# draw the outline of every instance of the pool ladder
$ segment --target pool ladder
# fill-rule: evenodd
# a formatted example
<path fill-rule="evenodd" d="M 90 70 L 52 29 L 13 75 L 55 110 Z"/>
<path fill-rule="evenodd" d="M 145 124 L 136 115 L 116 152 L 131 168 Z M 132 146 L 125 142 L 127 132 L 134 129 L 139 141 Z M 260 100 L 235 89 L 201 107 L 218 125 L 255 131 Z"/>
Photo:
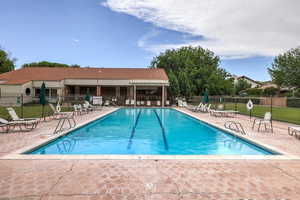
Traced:
<path fill-rule="evenodd" d="M 76 126 L 76 122 L 74 117 L 74 113 L 70 114 L 72 115 L 67 114 L 60 118 L 58 123 L 53 133 L 54 134 L 56 134 L 62 131 L 73 128 Z M 64 125 L 67 121 L 69 125 L 69 128 L 65 129 L 64 130 Z"/>
<path fill-rule="evenodd" d="M 227 121 L 224 123 L 224 127 L 235 132 L 240 133 L 243 135 L 247 135 L 246 134 L 242 125 L 241 124 L 241 123 L 233 121 Z"/>

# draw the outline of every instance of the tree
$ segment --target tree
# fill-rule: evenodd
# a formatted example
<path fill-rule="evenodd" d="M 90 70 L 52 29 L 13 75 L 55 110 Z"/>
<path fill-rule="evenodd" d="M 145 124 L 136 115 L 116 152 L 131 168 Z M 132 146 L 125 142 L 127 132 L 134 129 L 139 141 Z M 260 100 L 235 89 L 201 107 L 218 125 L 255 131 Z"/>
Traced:
<path fill-rule="evenodd" d="M 194 95 L 202 95 L 207 88 L 211 95 L 228 94 L 232 91 L 233 85 L 233 81 L 229 78 L 229 74 L 223 69 L 219 67 L 220 60 L 218 56 L 215 56 L 213 52 L 209 50 L 201 48 L 200 46 L 196 47 L 192 47 L 184 47 L 177 49 L 169 49 L 162 53 L 158 56 L 153 58 L 150 67 L 153 68 L 164 68 L 169 77 L 170 81 L 170 87 L 173 88 L 171 91 L 177 91 L 172 87 L 176 87 L 171 79 L 175 79 L 174 76 L 178 81 L 179 87 L 179 91 L 180 95 L 187 97 Z M 174 96 L 177 94 L 170 94 Z"/>
<path fill-rule="evenodd" d="M 71 65 L 59 63 L 44 61 L 40 61 L 42 62 L 36 62 L 25 64 L 21 67 L 25 67 L 23 68 L 28 67 L 71 67 L 78 68 L 81 66 L 77 65 Z"/>
<path fill-rule="evenodd" d="M 3 73 L 8 72 L 14 70 L 15 66 L 15 59 L 9 58 L 9 54 L 2 49 L 0 49 L 0 73 Z"/>
<path fill-rule="evenodd" d="M 300 86 L 300 47 L 298 47 L 290 50 L 284 53 L 277 56 L 274 60 L 271 68 L 267 68 L 272 78 L 272 81 L 278 85 L 280 87 L 284 86 L 289 87 L 294 87 L 299 88 Z"/>
<path fill-rule="evenodd" d="M 170 95 L 174 96 L 175 97 L 179 96 L 180 95 L 180 91 L 179 84 L 177 78 L 172 71 L 172 70 L 170 71 L 168 76 L 169 76 L 170 87 L 168 88 Z"/>
<path fill-rule="evenodd" d="M 251 84 L 247 82 L 247 81 L 243 79 L 239 79 L 235 85 L 235 90 L 236 94 L 239 94 L 240 92 L 245 90 L 251 88 Z"/>

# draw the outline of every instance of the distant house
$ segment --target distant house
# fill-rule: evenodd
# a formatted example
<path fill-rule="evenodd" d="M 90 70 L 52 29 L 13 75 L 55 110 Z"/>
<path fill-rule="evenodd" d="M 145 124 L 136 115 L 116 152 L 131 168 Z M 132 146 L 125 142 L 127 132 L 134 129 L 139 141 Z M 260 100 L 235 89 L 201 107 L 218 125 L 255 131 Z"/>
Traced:
<path fill-rule="evenodd" d="M 72 68 L 50 67 L 28 67 L 1 74 L 0 75 L 0 97 L 18 96 L 23 95 L 27 103 L 38 99 L 42 83 L 44 82 L 46 86 L 46 95 L 49 99 L 56 100 L 57 96 L 70 97 L 79 97 L 88 94 L 92 96 L 101 96 L 105 99 L 110 99 L 115 98 L 124 103 L 125 99 L 130 99 L 135 100 L 135 104 L 138 100 L 143 101 L 150 100 L 155 101 L 160 100 L 162 106 L 167 98 L 167 91 L 166 89 L 169 85 L 168 77 L 164 69 L 140 68 Z"/>
<path fill-rule="evenodd" d="M 234 78 L 234 84 L 238 84 L 236 83 L 240 80 L 244 80 L 250 84 L 251 84 L 251 88 L 261 87 L 262 84 L 258 81 L 256 81 L 246 76 L 239 76 L 233 75 L 232 78 Z"/>

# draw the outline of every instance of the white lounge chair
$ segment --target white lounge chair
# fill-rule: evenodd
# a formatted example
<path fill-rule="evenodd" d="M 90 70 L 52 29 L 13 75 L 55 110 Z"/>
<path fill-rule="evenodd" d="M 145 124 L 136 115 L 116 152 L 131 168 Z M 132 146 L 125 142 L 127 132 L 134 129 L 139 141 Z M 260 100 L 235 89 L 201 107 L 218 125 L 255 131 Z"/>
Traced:
<path fill-rule="evenodd" d="M 38 120 L 22 120 L 8 121 L 2 118 L 0 118 L 0 126 L 1 128 L 5 128 L 5 132 L 7 132 L 16 127 L 19 127 L 20 131 L 30 131 L 36 128 L 39 122 Z"/>
<path fill-rule="evenodd" d="M 146 102 L 142 101 L 140 102 L 141 106 L 144 106 L 146 104 L 144 103 Z"/>
<path fill-rule="evenodd" d="M 128 99 L 125 100 L 125 105 L 128 106 L 130 105 L 130 100 Z"/>
<path fill-rule="evenodd" d="M 140 101 L 137 101 L 136 105 L 137 103 L 137 106 L 140 106 Z"/>
<path fill-rule="evenodd" d="M 271 131 L 273 134 L 272 118 L 272 116 L 270 112 L 266 112 L 263 119 L 258 119 L 258 118 L 253 121 L 252 129 L 254 129 L 256 124 L 257 126 L 258 124 L 258 131 L 260 131 L 261 124 L 262 126 L 263 124 L 265 128 L 265 132 L 267 129 L 267 125 L 270 125 Z"/>
<path fill-rule="evenodd" d="M 84 109 L 88 112 L 92 112 L 94 109 L 93 108 L 88 105 L 90 104 L 85 103 L 81 104 L 83 105 L 83 109 Z"/>
<path fill-rule="evenodd" d="M 289 126 L 288 129 L 288 134 L 292 136 L 294 135 L 297 136 L 299 135 L 296 133 L 300 133 L 300 126 Z"/>
<path fill-rule="evenodd" d="M 11 107 L 7 107 L 9 108 L 6 108 L 10 116 L 13 121 L 39 121 L 39 119 L 37 118 L 19 118 L 19 117 L 16 113 L 14 109 Z"/>
<path fill-rule="evenodd" d="M 92 105 L 87 101 L 85 101 L 85 104 L 90 108 L 94 110 L 102 110 L 102 106 L 98 106 Z"/>
<path fill-rule="evenodd" d="M 58 119 L 64 117 L 64 115 L 70 115 L 74 113 L 72 112 L 61 112 L 61 108 L 59 104 L 57 104 L 56 109 L 53 104 L 49 103 L 49 106 L 53 112 L 52 116 L 56 119 Z"/>
<path fill-rule="evenodd" d="M 147 106 L 151 106 L 151 101 L 149 100 L 147 100 L 146 104 Z"/>
<path fill-rule="evenodd" d="M 188 107 L 187 102 L 186 101 L 182 101 L 182 107 Z"/>

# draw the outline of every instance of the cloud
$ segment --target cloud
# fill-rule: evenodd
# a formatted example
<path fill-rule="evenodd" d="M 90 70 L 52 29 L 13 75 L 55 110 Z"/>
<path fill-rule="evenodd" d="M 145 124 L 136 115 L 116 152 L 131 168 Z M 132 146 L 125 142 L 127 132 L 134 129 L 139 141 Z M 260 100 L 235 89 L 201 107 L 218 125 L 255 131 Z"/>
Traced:
<path fill-rule="evenodd" d="M 78 39 L 74 38 L 71 40 L 75 43 L 79 43 L 81 41 Z"/>
<path fill-rule="evenodd" d="M 156 26 L 205 38 L 181 43 L 183 44 L 157 44 L 148 46 L 142 41 L 141 46 L 151 51 L 161 51 L 167 48 L 175 48 L 186 45 L 199 45 L 214 51 L 219 55 L 225 58 L 239 58 L 257 56 L 274 56 L 300 44 L 300 25 L 299 14 L 300 0 L 220 0 L 141 0 L 107 0 L 103 5 L 114 11 L 123 13 L 134 16 L 146 22 L 150 22 Z"/>

